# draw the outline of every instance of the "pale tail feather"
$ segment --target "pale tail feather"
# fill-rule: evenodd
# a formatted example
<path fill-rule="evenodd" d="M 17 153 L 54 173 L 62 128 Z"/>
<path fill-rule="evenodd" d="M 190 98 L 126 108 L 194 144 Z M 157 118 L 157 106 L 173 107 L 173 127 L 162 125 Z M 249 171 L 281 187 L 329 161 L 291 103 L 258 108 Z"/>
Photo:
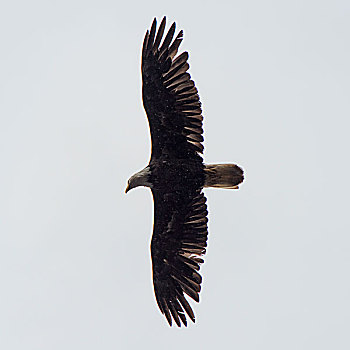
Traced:
<path fill-rule="evenodd" d="M 234 164 L 210 164 L 205 166 L 205 183 L 204 187 L 212 187 L 230 189 L 238 189 L 238 185 L 244 180 L 243 170 L 238 166 Z"/>

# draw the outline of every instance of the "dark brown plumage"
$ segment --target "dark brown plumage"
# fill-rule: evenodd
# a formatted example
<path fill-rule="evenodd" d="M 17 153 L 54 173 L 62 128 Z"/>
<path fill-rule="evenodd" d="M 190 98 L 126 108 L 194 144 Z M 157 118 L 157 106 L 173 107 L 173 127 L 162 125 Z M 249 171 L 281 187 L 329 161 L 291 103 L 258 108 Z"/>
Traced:
<path fill-rule="evenodd" d="M 195 323 L 195 317 L 185 295 L 198 302 L 202 279 L 198 271 L 206 250 L 208 233 L 206 199 L 202 191 L 203 187 L 238 188 L 238 184 L 243 181 L 243 172 L 238 166 L 231 164 L 205 165 L 202 158 L 203 146 L 202 110 L 197 89 L 189 74 L 188 53 L 176 54 L 183 37 L 181 30 L 174 39 L 175 23 L 173 23 L 162 42 L 166 21 L 164 17 L 157 31 L 157 23 L 155 18 L 150 30 L 146 32 L 142 52 L 142 62 L 143 102 L 149 122 L 152 144 L 151 160 L 146 168 L 132 176 L 129 180 L 127 190 L 139 186 L 147 186 L 151 188 L 154 200 L 154 227 L 151 245 L 154 289 L 158 306 L 171 326 L 173 321 L 179 326 L 188 324 L 186 316 Z"/>

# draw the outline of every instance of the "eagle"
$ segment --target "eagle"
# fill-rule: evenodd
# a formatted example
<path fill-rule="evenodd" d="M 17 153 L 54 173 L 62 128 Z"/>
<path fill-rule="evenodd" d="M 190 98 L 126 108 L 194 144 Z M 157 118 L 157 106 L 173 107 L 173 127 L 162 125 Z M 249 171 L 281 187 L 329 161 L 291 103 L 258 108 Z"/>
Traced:
<path fill-rule="evenodd" d="M 151 139 L 151 157 L 148 165 L 129 179 L 125 192 L 139 186 L 150 187 L 154 201 L 154 223 L 151 247 L 152 268 L 155 297 L 160 310 L 171 327 L 174 320 L 177 326 L 187 326 L 187 317 L 195 323 L 195 315 L 186 297 L 188 297 L 199 303 L 202 278 L 199 272 L 206 250 L 208 234 L 208 212 L 203 188 L 212 187 L 230 189 L 237 189 L 244 178 L 242 169 L 234 164 L 204 164 L 202 156 L 203 150 L 203 116 L 197 88 L 189 73 L 188 52 L 177 53 L 183 38 L 182 30 L 174 37 L 176 26 L 174 22 L 163 39 L 167 17 L 163 17 L 158 29 L 156 17 L 144 38 L 142 52 L 142 97 L 149 124 Z"/>

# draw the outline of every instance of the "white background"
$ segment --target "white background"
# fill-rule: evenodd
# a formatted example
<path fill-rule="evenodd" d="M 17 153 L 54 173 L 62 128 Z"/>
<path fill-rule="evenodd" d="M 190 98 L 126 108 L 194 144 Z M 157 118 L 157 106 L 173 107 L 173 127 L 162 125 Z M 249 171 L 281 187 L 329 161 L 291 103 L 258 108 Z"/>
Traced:
<path fill-rule="evenodd" d="M 164 1 L 22 1 L 3 2 L 0 8 L 0 345 L 5 350 L 147 349 L 222 349 L 259 350 L 350 349 L 350 291 L 349 156 L 350 76 L 349 61 L 350 3 L 346 1 L 174 1 L 168 4 Z M 186 329 L 169 328 L 157 307 L 153 294 L 149 246 L 152 231 L 153 205 L 150 190 L 140 188 L 124 194 L 127 178 L 147 164 L 150 156 L 149 131 L 141 100 L 140 53 L 143 38 L 155 15 L 159 21 L 164 14 L 186 32 L 182 48 L 190 52 L 190 71 L 199 89 L 205 118 L 205 162 L 238 162 L 246 171 L 246 180 L 239 191 L 207 190 L 209 210 L 209 247 L 202 270 L 203 284 L 200 304 L 194 305 L 197 321 Z"/>

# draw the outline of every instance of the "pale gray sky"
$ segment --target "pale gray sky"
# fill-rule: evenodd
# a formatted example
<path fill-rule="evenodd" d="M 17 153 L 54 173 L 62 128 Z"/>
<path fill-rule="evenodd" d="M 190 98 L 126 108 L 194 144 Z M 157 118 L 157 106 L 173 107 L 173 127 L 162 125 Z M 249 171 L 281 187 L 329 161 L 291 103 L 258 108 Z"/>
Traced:
<path fill-rule="evenodd" d="M 180 348 L 260 350 L 350 349 L 350 225 L 349 221 L 350 175 L 349 155 L 350 77 L 349 61 L 350 3 L 346 1 L 175 1 L 166 5 L 164 1 L 19 1 L 0 4 L 0 284 L 0 348 L 8 350 L 176 349 Z M 209 210 L 209 247 L 202 270 L 203 286 L 200 304 L 194 306 L 198 322 L 185 329 L 170 328 L 157 308 L 153 294 L 149 246 L 152 230 L 153 203 L 149 190 L 137 189 L 124 195 L 127 178 L 148 163 L 150 152 L 149 130 L 141 102 L 140 51 L 144 34 L 155 15 L 160 19 L 164 14 L 186 32 L 182 48 L 190 51 L 190 71 L 199 89 L 205 118 L 205 162 L 237 162 L 246 170 L 246 181 L 239 191 L 207 190 Z"/>

